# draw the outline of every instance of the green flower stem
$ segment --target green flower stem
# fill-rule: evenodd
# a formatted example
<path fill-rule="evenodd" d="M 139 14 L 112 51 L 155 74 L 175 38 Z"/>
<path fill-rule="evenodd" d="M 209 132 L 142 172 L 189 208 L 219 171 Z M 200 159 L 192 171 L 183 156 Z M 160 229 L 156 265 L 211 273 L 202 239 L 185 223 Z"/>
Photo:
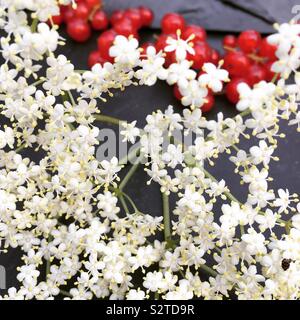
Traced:
<path fill-rule="evenodd" d="M 169 242 L 171 239 L 171 234 L 170 217 L 169 200 L 169 196 L 164 193 L 162 193 L 163 209 L 164 228 L 164 238 L 166 242 Z"/>
<path fill-rule="evenodd" d="M 36 81 L 37 82 L 32 83 L 32 86 L 36 86 L 42 84 L 44 81 L 45 83 L 45 78 L 42 78 Z"/>
<path fill-rule="evenodd" d="M 211 275 L 211 276 L 215 277 L 219 274 L 217 272 L 208 266 L 206 265 L 201 265 L 200 268 L 204 271 Z"/>
<path fill-rule="evenodd" d="M 17 148 L 15 150 L 16 153 L 18 153 L 22 151 L 26 146 L 27 145 L 23 144 L 21 145 Z"/>
<path fill-rule="evenodd" d="M 123 194 L 119 194 L 119 196 L 118 196 L 121 203 L 123 207 L 126 214 L 130 214 L 130 212 L 124 197 Z"/>
<path fill-rule="evenodd" d="M 34 33 L 36 32 L 38 23 L 40 21 L 36 18 L 34 19 L 33 20 L 31 26 L 31 32 Z"/>
<path fill-rule="evenodd" d="M 139 162 L 137 161 L 131 168 L 126 175 L 119 186 L 119 189 L 122 191 L 125 187 L 138 168 L 139 166 Z"/>
<path fill-rule="evenodd" d="M 73 107 L 76 106 L 76 103 L 74 98 L 71 92 L 72 91 L 67 91 L 67 93 L 69 97 L 71 103 Z"/>
<path fill-rule="evenodd" d="M 68 292 L 64 290 L 60 289 L 60 294 L 68 297 L 72 298 L 72 295 Z"/>
<path fill-rule="evenodd" d="M 123 196 L 128 200 L 133 209 L 134 209 L 135 213 L 139 213 L 140 211 L 137 207 L 134 202 L 129 195 L 125 193 L 122 191 L 120 191 Z"/>
<path fill-rule="evenodd" d="M 140 148 L 136 147 L 138 148 L 135 148 L 131 151 L 125 156 L 120 160 L 119 159 L 119 164 L 122 165 L 124 165 L 131 161 L 135 156 L 136 158 L 137 153 L 139 153 Z"/>
<path fill-rule="evenodd" d="M 120 124 L 125 122 L 125 123 L 127 122 L 110 116 L 98 114 L 96 116 L 95 114 L 95 119 L 98 121 L 107 123 L 116 125 L 120 125 Z"/>
<path fill-rule="evenodd" d="M 247 109 L 245 110 L 237 115 L 239 115 L 239 116 L 243 117 L 247 116 L 251 114 L 251 110 L 249 109 Z"/>

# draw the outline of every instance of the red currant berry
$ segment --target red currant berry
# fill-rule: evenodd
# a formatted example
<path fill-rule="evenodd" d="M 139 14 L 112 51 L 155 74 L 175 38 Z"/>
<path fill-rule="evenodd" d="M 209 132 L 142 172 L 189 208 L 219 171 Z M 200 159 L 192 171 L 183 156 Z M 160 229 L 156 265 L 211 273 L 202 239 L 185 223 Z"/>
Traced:
<path fill-rule="evenodd" d="M 205 41 L 207 37 L 206 31 L 201 27 L 196 25 L 189 25 L 187 26 L 186 26 L 182 34 L 182 38 L 184 39 L 188 39 L 191 35 L 194 35 L 195 36 L 192 42 Z"/>
<path fill-rule="evenodd" d="M 127 9 L 124 14 L 124 17 L 129 19 L 130 20 L 132 25 L 134 29 L 138 30 L 142 25 L 142 19 L 141 14 L 139 10 L 134 8 L 129 8 L 131 9 Z"/>
<path fill-rule="evenodd" d="M 259 52 L 259 55 L 262 57 L 268 58 L 268 60 L 273 61 L 277 60 L 276 54 L 277 47 L 274 45 L 268 43 L 267 38 L 263 38 L 265 39 L 262 39 Z"/>
<path fill-rule="evenodd" d="M 182 97 L 181 93 L 180 92 L 179 88 L 177 84 L 175 84 L 173 88 L 173 93 L 176 99 L 180 101 L 181 101 Z"/>
<path fill-rule="evenodd" d="M 90 26 L 86 21 L 78 19 L 74 19 L 67 24 L 67 32 L 70 37 L 74 40 L 78 42 L 84 42 L 88 40 L 90 38 L 91 34 L 91 30 Z"/>
<path fill-rule="evenodd" d="M 63 17 L 61 13 L 60 15 L 52 16 L 51 19 L 50 19 L 46 22 L 50 25 L 52 25 L 52 23 L 55 25 L 59 26 L 60 25 L 63 23 Z"/>
<path fill-rule="evenodd" d="M 88 60 L 88 64 L 89 68 L 92 68 L 95 64 L 100 63 L 102 65 L 106 62 L 108 61 L 106 59 L 102 57 L 100 52 L 96 50 L 97 51 L 92 51 L 89 55 Z"/>
<path fill-rule="evenodd" d="M 113 26 L 119 22 L 124 16 L 124 11 L 118 10 L 116 11 L 114 11 L 110 18 L 110 21 Z"/>
<path fill-rule="evenodd" d="M 249 85 L 253 86 L 255 84 L 263 80 L 266 80 L 267 74 L 266 69 L 262 65 L 255 63 L 249 67 L 247 76 L 246 77 L 248 81 Z"/>
<path fill-rule="evenodd" d="M 103 30 L 107 29 L 109 22 L 107 16 L 104 11 L 100 10 L 96 11 L 92 18 L 91 23 L 92 26 L 94 30 Z"/>
<path fill-rule="evenodd" d="M 192 68 L 197 70 L 201 69 L 204 63 L 209 61 L 211 56 L 211 49 L 207 43 L 205 42 L 197 42 L 194 46 L 195 54 L 193 55 L 188 53 L 187 56 L 187 60 L 192 61 L 193 63 Z"/>
<path fill-rule="evenodd" d="M 106 31 L 105 31 L 99 36 L 97 40 L 98 48 L 100 52 L 102 57 L 110 61 L 114 60 L 109 55 L 109 50 L 112 45 L 117 34 L 113 29 L 111 29 Z"/>
<path fill-rule="evenodd" d="M 84 1 L 89 9 L 91 10 L 97 7 L 97 8 L 100 7 L 101 7 L 101 2 L 103 1 L 95 0 L 84 0 Z"/>
<path fill-rule="evenodd" d="M 225 88 L 225 92 L 227 99 L 231 102 L 235 104 L 239 101 L 239 94 L 237 90 L 238 85 L 243 82 L 247 83 L 247 80 L 244 78 L 234 78 L 227 84 Z"/>
<path fill-rule="evenodd" d="M 87 20 L 89 17 L 90 11 L 88 7 L 85 3 L 79 3 L 74 11 L 74 18 L 85 20 Z"/>
<path fill-rule="evenodd" d="M 184 18 L 180 15 L 175 13 L 168 13 L 162 18 L 161 23 L 162 32 L 165 34 L 169 34 L 174 33 L 176 34 L 177 30 L 179 30 L 183 31 L 185 26 L 185 22 Z"/>
<path fill-rule="evenodd" d="M 216 65 L 218 65 L 220 59 L 220 55 L 218 51 L 215 49 L 211 49 L 211 53 L 210 62 Z"/>
<path fill-rule="evenodd" d="M 254 52 L 259 49 L 260 44 L 261 40 L 261 36 L 260 33 L 254 30 L 246 30 L 241 33 L 238 38 L 238 44 L 241 50 L 246 53 L 250 53 Z"/>
<path fill-rule="evenodd" d="M 215 99 L 213 94 L 211 93 L 209 93 L 205 98 L 206 101 L 201 107 L 202 112 L 205 113 L 209 112 L 213 107 L 215 103 Z"/>
<path fill-rule="evenodd" d="M 153 12 L 150 8 L 144 7 L 139 7 L 140 15 L 141 13 L 142 26 L 147 27 L 151 25 L 153 21 L 154 17 L 154 13 Z"/>
<path fill-rule="evenodd" d="M 66 23 L 71 22 L 69 21 L 73 20 L 75 12 L 72 7 L 73 6 L 69 5 L 67 6 L 62 10 L 63 20 Z"/>
<path fill-rule="evenodd" d="M 134 37 L 137 33 L 137 31 L 132 24 L 131 20 L 127 19 L 129 18 L 123 17 L 118 23 L 114 25 L 114 30 L 115 30 L 117 34 L 125 36 L 125 37 L 129 37 L 130 35 L 134 35 Z"/>
<path fill-rule="evenodd" d="M 237 38 L 233 35 L 226 35 L 223 39 L 223 47 L 226 51 L 227 50 L 233 49 L 237 47 Z"/>
<path fill-rule="evenodd" d="M 239 77 L 247 74 L 249 66 L 250 66 L 250 61 L 248 57 L 242 52 L 237 51 L 233 51 L 227 53 L 224 58 L 224 68 L 228 71 L 231 76 L 235 77 Z"/>

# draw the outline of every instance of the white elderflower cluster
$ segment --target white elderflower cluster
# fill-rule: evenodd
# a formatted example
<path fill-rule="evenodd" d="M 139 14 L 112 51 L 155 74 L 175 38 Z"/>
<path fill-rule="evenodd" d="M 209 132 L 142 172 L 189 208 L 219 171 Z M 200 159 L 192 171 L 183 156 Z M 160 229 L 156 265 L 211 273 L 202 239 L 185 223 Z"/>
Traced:
<path fill-rule="evenodd" d="M 18 247 L 23 253 L 17 276 L 20 286 L 9 288 L 0 299 L 100 299 L 104 298 L 115 299 L 221 299 L 233 296 L 238 299 L 300 299 L 300 207 L 298 195 L 286 189 L 272 190 L 269 164 L 279 160 L 277 156 L 278 139 L 284 137 L 280 129 L 281 120 L 300 128 L 298 104 L 300 93 L 298 68 L 300 64 L 299 47 L 299 25 L 285 23 L 268 39 L 279 47 L 277 53 L 279 60 L 272 68 L 284 78 L 276 82 L 260 82 L 252 89 L 245 84 L 239 84 L 240 100 L 236 106 L 242 113 L 233 118 L 225 118 L 220 112 L 214 120 L 207 120 L 200 110 L 209 91 L 221 92 L 224 82 L 229 81 L 227 72 L 219 66 L 205 63 L 198 79 L 186 57 L 186 53 L 193 54 L 189 41 L 179 38 L 168 41 L 167 52 L 175 51 L 176 61 L 166 69 L 164 52 L 157 52 L 152 46 L 142 55 L 137 39 L 117 36 L 110 51 L 115 63 L 96 64 L 90 71 L 77 71 L 72 63 L 63 55 L 56 55 L 56 48 L 63 43 L 56 29 L 44 23 L 52 15 L 57 14 L 59 4 L 69 4 L 71 0 L 58 1 L 54 0 L 0 0 L 1 11 L 0 24 L 7 34 L 0 39 L 1 53 L 5 62 L 0 68 L 0 102 L 1 116 L 8 124 L 0 127 L 0 257 L 8 251 Z M 163 111 L 158 110 L 147 116 L 145 128 L 138 128 L 136 120 L 131 123 L 100 114 L 99 102 L 103 103 L 112 96 L 112 90 L 123 89 L 130 85 L 153 85 L 160 79 L 171 85 L 178 85 L 183 105 L 190 107 L 177 114 L 171 105 Z M 135 162 L 123 176 L 124 161 L 114 157 L 99 162 L 95 156 L 98 144 L 98 122 L 120 124 L 123 141 L 134 143 L 138 141 L 139 162 Z M 151 216 L 151 205 L 148 212 L 141 212 L 132 197 L 126 193 L 126 185 L 140 164 L 144 166 L 150 182 L 159 184 L 162 197 L 163 211 L 161 216 Z M 229 185 L 220 177 L 216 179 L 209 171 L 221 154 L 228 154 L 242 185 L 249 191 L 244 201 L 240 201 L 231 193 Z M 24 155 L 24 148 L 38 155 L 34 160 Z M 169 194 L 176 199 L 175 207 L 170 209 Z M 240 147 L 240 141 L 250 140 L 245 150 Z M 143 279 L 136 284 L 136 273 L 141 271 Z M 294 81 L 286 83 L 285 78 L 290 75 Z"/>

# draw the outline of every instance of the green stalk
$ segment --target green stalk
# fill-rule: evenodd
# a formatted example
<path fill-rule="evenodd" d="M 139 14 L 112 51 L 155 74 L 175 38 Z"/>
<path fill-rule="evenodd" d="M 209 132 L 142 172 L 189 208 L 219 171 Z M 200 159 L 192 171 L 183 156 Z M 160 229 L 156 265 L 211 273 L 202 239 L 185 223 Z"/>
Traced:
<path fill-rule="evenodd" d="M 105 115 L 101 115 L 97 114 L 96 116 L 95 114 L 95 119 L 98 121 L 107 123 L 116 125 L 120 125 L 122 123 L 127 121 L 120 120 L 116 118 L 109 116 Z"/>
<path fill-rule="evenodd" d="M 171 228 L 170 224 L 169 201 L 169 196 L 164 193 L 162 193 L 163 208 L 164 234 L 164 238 L 166 242 L 169 242 L 171 239 Z"/>
<path fill-rule="evenodd" d="M 131 178 L 138 168 L 139 166 L 139 162 L 138 162 L 134 164 L 128 172 L 124 178 L 119 186 L 119 189 L 122 191 L 125 187 Z"/>

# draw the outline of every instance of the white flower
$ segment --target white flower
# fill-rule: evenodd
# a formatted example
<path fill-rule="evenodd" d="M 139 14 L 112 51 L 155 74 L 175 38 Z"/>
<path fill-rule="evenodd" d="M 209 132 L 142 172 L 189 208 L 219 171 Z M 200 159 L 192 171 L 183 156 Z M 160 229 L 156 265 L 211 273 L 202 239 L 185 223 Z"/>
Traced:
<path fill-rule="evenodd" d="M 228 82 L 229 80 L 228 75 L 228 71 L 219 68 L 214 65 L 215 64 L 209 63 L 205 63 L 202 68 L 202 69 L 205 73 L 201 74 L 198 79 L 200 85 L 206 87 L 210 88 L 213 92 L 219 92 L 221 91 L 223 86 L 223 82 Z"/>
<path fill-rule="evenodd" d="M 268 146 L 266 142 L 264 140 L 260 140 L 259 142 L 259 146 L 254 146 L 250 148 L 250 155 L 251 153 L 253 163 L 256 165 L 262 162 L 265 165 L 263 166 L 267 166 L 269 163 L 271 159 L 271 157 L 274 151 L 274 147 L 272 146 Z"/>
<path fill-rule="evenodd" d="M 265 244 L 265 238 L 263 234 L 258 233 L 253 229 L 248 229 L 247 233 L 242 235 L 242 242 L 243 240 L 246 244 L 246 250 L 252 255 L 261 254 L 265 254 L 267 251 Z"/>
<path fill-rule="evenodd" d="M 162 161 L 164 161 L 169 167 L 174 168 L 179 164 L 183 163 L 183 159 L 182 146 L 178 145 L 176 146 L 172 144 L 171 143 L 168 147 L 167 152 L 163 153 L 162 156 Z"/>
<path fill-rule="evenodd" d="M 6 127 L 4 131 L 0 130 L 0 149 L 2 149 L 7 145 L 9 145 L 10 148 L 13 148 L 14 140 L 15 142 L 15 137 L 13 129 L 9 127 Z"/>
<path fill-rule="evenodd" d="M 197 75 L 195 71 L 191 69 L 191 64 L 188 60 L 183 60 L 183 61 L 176 63 L 171 64 L 168 69 L 167 84 L 172 85 L 176 83 L 182 88 L 186 88 L 188 84 L 188 81 L 196 79 L 196 75 Z"/>
<path fill-rule="evenodd" d="M 133 144 L 136 140 L 136 137 L 138 137 L 140 133 L 140 131 L 137 127 L 136 129 L 136 121 L 134 121 L 130 123 L 124 122 L 122 122 L 121 125 L 124 129 L 125 130 L 120 131 L 120 134 L 124 137 L 122 141 L 124 142 L 127 141 Z"/>
<path fill-rule="evenodd" d="M 180 37 L 180 33 L 181 32 L 177 33 L 177 39 L 171 38 L 173 37 L 169 37 L 166 41 L 167 46 L 164 49 L 165 52 L 175 52 L 177 60 L 177 61 L 181 61 L 185 59 L 188 53 L 195 56 L 195 52 L 190 41 L 193 38 L 191 37 L 186 40 L 181 39 Z"/>
<path fill-rule="evenodd" d="M 179 87 L 180 93 L 182 94 L 182 98 L 181 101 L 184 106 L 191 106 L 192 108 L 197 107 L 201 107 L 205 102 L 205 98 L 208 94 L 208 90 L 200 85 L 198 81 L 196 80 L 191 80 L 186 87 Z"/>
<path fill-rule="evenodd" d="M 255 220 L 259 225 L 260 230 L 263 232 L 267 229 L 268 229 L 272 230 L 274 227 L 276 223 L 277 217 L 278 216 L 271 211 L 273 210 L 267 209 L 263 215 L 261 214 L 257 215 L 255 218 Z"/>
<path fill-rule="evenodd" d="M 144 300 L 146 297 L 145 292 L 141 290 L 130 289 L 126 296 L 127 301 L 128 300 Z"/>
<path fill-rule="evenodd" d="M 287 188 L 285 191 L 283 189 L 279 189 L 278 192 L 279 199 L 277 197 L 273 203 L 274 206 L 279 207 L 278 212 L 281 213 L 286 211 L 289 207 L 291 201 L 290 197 L 291 197 Z"/>
<path fill-rule="evenodd" d="M 168 70 L 163 67 L 165 60 L 162 56 L 162 52 L 158 53 L 156 53 L 155 47 L 151 46 L 150 45 L 147 49 L 146 54 L 147 52 L 147 58 L 140 61 L 140 66 L 143 68 L 138 70 L 135 73 L 135 77 L 140 80 L 139 84 L 143 85 L 144 84 L 150 86 L 154 85 L 157 81 L 157 79 L 164 80 L 167 78 L 168 74 Z"/>
<path fill-rule="evenodd" d="M 128 64 L 132 66 L 136 66 L 138 63 L 140 55 L 140 52 L 138 48 L 139 45 L 137 39 L 133 38 L 129 38 L 129 39 L 121 35 L 119 35 L 115 38 L 113 46 L 109 49 L 109 53 L 111 57 L 114 57 L 116 62 L 123 64 Z"/>
<path fill-rule="evenodd" d="M 18 273 L 17 278 L 19 281 L 24 283 L 24 285 L 29 286 L 34 286 L 38 277 L 40 273 L 36 268 L 35 265 L 31 264 L 32 265 L 25 265 L 20 268 Z"/>

